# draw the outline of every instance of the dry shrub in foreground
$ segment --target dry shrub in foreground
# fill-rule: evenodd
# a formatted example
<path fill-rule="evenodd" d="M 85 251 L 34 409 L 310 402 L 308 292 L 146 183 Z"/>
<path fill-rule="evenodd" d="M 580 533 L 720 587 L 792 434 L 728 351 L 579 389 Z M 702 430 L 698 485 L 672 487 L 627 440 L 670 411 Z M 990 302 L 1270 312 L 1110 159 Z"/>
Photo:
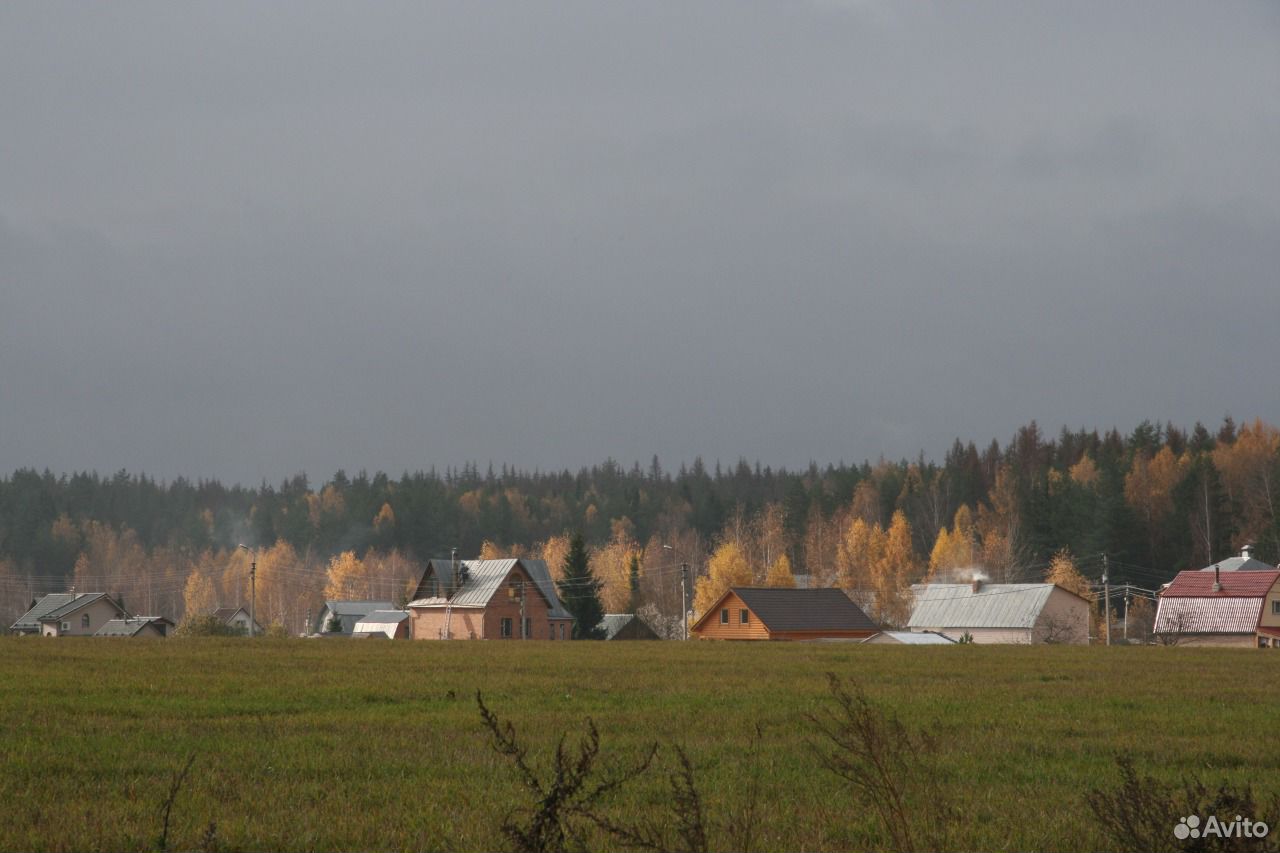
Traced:
<path fill-rule="evenodd" d="M 1280 850 L 1280 833 L 1273 825 L 1265 838 L 1245 837 L 1235 828 L 1231 837 L 1203 832 L 1207 824 L 1199 823 L 1195 837 L 1177 838 L 1174 831 L 1184 819 L 1192 817 L 1206 822 L 1210 816 L 1230 823 L 1238 816 L 1252 820 L 1275 820 L 1280 813 L 1280 797 L 1273 797 L 1269 803 L 1258 803 L 1250 785 L 1235 789 L 1224 782 L 1213 788 L 1194 776 L 1179 785 L 1162 782 L 1150 776 L 1140 777 L 1130 757 L 1120 756 L 1116 759 L 1121 783 L 1113 789 L 1096 789 L 1084 795 L 1085 802 L 1103 829 L 1112 848 L 1123 853 L 1158 853 L 1162 851 L 1185 851 L 1189 853 L 1234 853 L 1275 853 Z"/>
<path fill-rule="evenodd" d="M 956 814 L 937 786 L 936 742 L 924 733 L 912 734 L 894 717 L 873 706 L 859 686 L 846 687 L 838 676 L 828 672 L 829 688 L 836 707 L 806 716 L 820 737 L 809 744 L 821 765 L 850 784 L 860 802 L 872 810 L 895 851 L 938 850 L 947 848 L 948 825 Z"/>
<path fill-rule="evenodd" d="M 610 814 L 606 807 L 608 796 L 646 775 L 654 766 L 659 750 L 658 743 L 651 744 L 640 763 L 618 770 L 601 769 L 600 736 L 592 720 L 586 719 L 586 732 L 574 751 L 566 751 L 564 735 L 558 742 L 549 770 L 543 779 L 530 763 L 527 748 L 520 743 L 512 723 L 500 721 L 476 692 L 480 713 L 495 750 L 512 761 L 535 803 L 522 813 L 514 812 L 505 819 L 501 828 L 514 853 L 559 853 L 590 849 L 588 834 L 594 829 L 627 848 L 658 853 L 708 853 L 708 823 L 691 762 L 682 748 L 674 745 L 675 766 L 668 772 L 668 806 L 656 817 L 627 820 Z M 751 798 L 744 810 L 731 816 L 727 828 L 734 848 L 747 853 L 755 828 L 757 787 L 753 784 Z M 757 755 L 760 736 L 758 731 L 752 755 Z"/>

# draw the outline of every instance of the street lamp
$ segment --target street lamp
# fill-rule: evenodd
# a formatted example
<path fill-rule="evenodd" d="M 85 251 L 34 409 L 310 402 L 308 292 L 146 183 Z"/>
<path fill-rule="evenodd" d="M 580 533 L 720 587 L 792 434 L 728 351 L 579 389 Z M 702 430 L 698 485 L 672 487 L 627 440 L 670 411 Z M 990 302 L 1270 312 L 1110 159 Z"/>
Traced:
<path fill-rule="evenodd" d="M 681 566 L 682 620 L 682 639 L 687 641 L 688 637 L 688 613 L 687 602 L 688 572 L 689 564 L 677 550 L 672 546 L 667 544 L 663 544 L 663 549 L 671 552 L 682 559 Z"/>
<path fill-rule="evenodd" d="M 249 547 L 243 544 L 239 544 L 238 548 L 247 551 L 251 556 L 251 566 L 250 570 L 251 590 L 249 637 L 251 638 L 255 637 L 256 615 L 256 566 L 257 550 Z"/>

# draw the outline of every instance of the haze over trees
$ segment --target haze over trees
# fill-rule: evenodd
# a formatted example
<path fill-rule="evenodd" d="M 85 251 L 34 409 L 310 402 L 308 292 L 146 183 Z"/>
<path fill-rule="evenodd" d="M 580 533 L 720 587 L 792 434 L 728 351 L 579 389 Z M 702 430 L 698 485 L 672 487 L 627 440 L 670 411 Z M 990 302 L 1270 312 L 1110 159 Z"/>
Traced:
<path fill-rule="evenodd" d="M 466 467 L 401 475 L 339 473 L 317 485 L 303 475 L 254 488 L 180 479 L 165 484 L 138 473 L 56 475 L 24 468 L 0 480 L 0 617 L 11 622 L 38 594 L 71 589 L 117 593 L 132 612 L 182 617 L 249 602 L 249 554 L 236 545 L 256 546 L 258 620 L 300 632 L 327 595 L 404 601 L 426 558 L 446 556 L 457 546 L 460 558 L 526 556 L 544 559 L 558 580 L 570 549 L 569 531 L 580 531 L 605 611 L 641 609 L 679 625 L 681 561 L 691 564 L 690 595 L 695 611 L 729 585 L 802 583 L 842 587 L 886 622 L 902 621 L 908 584 L 927 578 L 944 580 L 977 566 L 993 581 L 1041 580 L 1064 548 L 1081 578 L 1097 580 L 1107 553 L 1113 581 L 1152 588 L 1183 568 L 1199 568 L 1253 543 L 1258 559 L 1280 560 L 1280 430 L 1259 420 L 1239 427 L 1228 417 L 1215 431 L 1144 422 L 1130 433 L 1065 430 L 1052 439 L 1030 422 L 1003 444 L 954 443 L 942 460 L 885 460 L 786 471 L 741 460 L 729 467 L 700 460 L 668 472 L 656 459 L 626 468 L 612 460 L 574 473 Z"/>

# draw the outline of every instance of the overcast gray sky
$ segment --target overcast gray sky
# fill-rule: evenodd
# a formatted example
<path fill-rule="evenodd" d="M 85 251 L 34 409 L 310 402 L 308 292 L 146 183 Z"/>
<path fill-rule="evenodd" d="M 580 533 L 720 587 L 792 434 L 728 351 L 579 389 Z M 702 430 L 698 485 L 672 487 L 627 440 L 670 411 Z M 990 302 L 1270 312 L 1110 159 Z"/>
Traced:
<path fill-rule="evenodd" d="M 1004 439 L 1033 417 L 1045 428 L 1132 426 L 1144 418 L 1215 424 L 1224 414 L 1280 420 L 1280 7 L 1273 3 L 1056 3 L 722 2 L 58 4 L 43 0 L 0 7 L 0 471 L 25 466 L 274 481 L 300 470 L 322 480 L 339 468 L 399 471 L 475 461 L 551 468 L 603 461 L 748 459 L 778 466 L 943 452 L 953 438 Z"/>

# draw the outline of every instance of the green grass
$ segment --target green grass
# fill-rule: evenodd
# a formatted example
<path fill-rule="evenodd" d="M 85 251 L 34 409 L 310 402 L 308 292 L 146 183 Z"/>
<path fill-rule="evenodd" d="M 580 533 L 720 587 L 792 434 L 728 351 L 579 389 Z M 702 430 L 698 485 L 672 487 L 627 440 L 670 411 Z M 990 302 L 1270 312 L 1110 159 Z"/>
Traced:
<path fill-rule="evenodd" d="M 757 849 L 857 850 L 882 844 L 875 826 L 840 780 L 823 772 L 805 746 L 811 733 L 803 715 L 826 704 L 828 670 L 863 686 L 870 697 L 913 727 L 936 726 L 941 745 L 937 771 L 943 788 L 965 816 L 955 841 L 961 849 L 1086 850 L 1107 847 L 1081 798 L 1086 789 L 1115 783 L 1113 758 L 1120 750 L 1134 755 L 1140 770 L 1173 780 L 1194 772 L 1209 781 L 1249 782 L 1268 796 L 1280 789 L 1280 741 L 1273 736 L 1278 656 L 1259 651 L 1156 648 L 983 647 L 907 648 L 804 644 L 392 642 L 199 640 L 138 641 L 2 639 L 0 647 L 0 850 L 150 849 L 160 833 L 160 809 L 174 774 L 192 753 L 196 763 L 172 810 L 171 847 L 194 849 L 211 821 L 223 850 L 498 850 L 503 817 L 528 801 L 508 763 L 491 749 L 473 698 L 477 689 L 543 761 L 562 732 L 580 733 L 585 716 L 595 719 L 610 759 L 634 759 L 650 741 L 682 744 L 693 761 L 708 812 L 717 821 L 745 802 L 751 733 L 764 726 Z M 664 776 L 657 773 L 613 802 L 619 814 L 652 813 L 662 799 Z M 721 829 L 712 844 L 728 844 Z"/>

